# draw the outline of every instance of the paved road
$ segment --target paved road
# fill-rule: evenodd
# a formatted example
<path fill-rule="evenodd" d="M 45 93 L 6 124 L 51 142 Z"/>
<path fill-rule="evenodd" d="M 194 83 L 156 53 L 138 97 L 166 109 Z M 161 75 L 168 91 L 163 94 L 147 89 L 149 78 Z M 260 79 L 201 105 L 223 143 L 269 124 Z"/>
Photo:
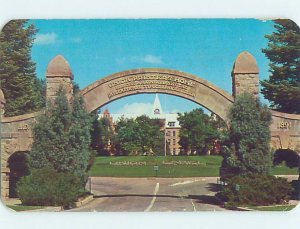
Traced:
<path fill-rule="evenodd" d="M 100 177 L 92 177 L 92 190 L 95 195 L 95 199 L 91 202 L 79 208 L 70 210 L 71 211 L 79 211 L 120 212 L 124 211 L 129 212 L 135 212 L 170 211 L 221 211 L 226 209 L 219 207 L 214 196 L 216 189 L 216 184 L 217 178 L 144 178 L 122 178 Z"/>

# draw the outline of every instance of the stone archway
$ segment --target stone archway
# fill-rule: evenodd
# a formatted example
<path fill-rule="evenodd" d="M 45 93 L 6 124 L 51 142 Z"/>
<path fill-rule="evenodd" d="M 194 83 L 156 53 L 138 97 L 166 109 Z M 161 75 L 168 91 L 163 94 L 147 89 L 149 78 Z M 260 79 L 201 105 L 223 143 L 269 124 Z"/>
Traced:
<path fill-rule="evenodd" d="M 82 90 L 81 93 L 85 101 L 86 107 L 89 112 L 94 111 L 106 104 L 118 99 L 126 96 L 144 93 L 164 93 L 179 96 L 192 101 L 203 106 L 217 115 L 226 122 L 228 110 L 234 99 L 230 94 L 207 81 L 199 77 L 186 73 L 174 70 L 157 68 L 153 69 L 145 68 L 147 69 L 136 69 L 128 71 L 125 71 L 108 76 L 95 82 Z"/>

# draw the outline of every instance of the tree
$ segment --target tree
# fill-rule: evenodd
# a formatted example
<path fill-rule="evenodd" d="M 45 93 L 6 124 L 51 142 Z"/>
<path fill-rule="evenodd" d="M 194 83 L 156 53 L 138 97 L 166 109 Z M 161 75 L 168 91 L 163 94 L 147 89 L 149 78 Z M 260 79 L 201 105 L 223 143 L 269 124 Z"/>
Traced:
<path fill-rule="evenodd" d="M 119 120 L 116 126 L 116 140 L 122 151 L 126 154 L 136 155 L 137 154 L 157 154 L 162 153 L 161 151 L 164 144 L 164 134 L 160 129 L 160 125 L 159 120 L 151 119 L 143 114 L 135 119 L 123 119 Z"/>
<path fill-rule="evenodd" d="M 98 155 L 109 155 L 109 144 L 111 145 L 113 141 L 113 131 L 110 123 L 108 119 L 104 117 L 103 117 L 98 120 L 98 116 L 95 116 L 93 121 L 92 124 L 92 131 L 91 135 L 92 137 L 92 141 L 91 145 L 94 150 L 96 150 Z"/>
<path fill-rule="evenodd" d="M 274 20 L 276 31 L 271 34 L 265 36 L 269 41 L 267 49 L 262 49 L 262 51 L 270 61 L 270 78 L 261 82 L 263 88 L 262 92 L 266 99 L 271 100 L 271 107 L 283 112 L 294 113 L 300 114 L 300 103 L 299 105 L 300 97 L 300 30 L 297 24 L 288 19 L 280 19 Z"/>
<path fill-rule="evenodd" d="M 271 123 L 271 114 L 267 107 L 262 105 L 259 100 L 253 97 L 253 95 L 247 93 L 243 93 L 237 97 L 229 113 L 230 125 L 228 138 L 223 150 L 223 159 L 221 171 L 221 177 L 222 175 L 222 169 L 229 169 L 234 171 L 235 175 L 239 174 L 243 175 L 254 174 L 268 174 L 271 164 L 271 152 L 269 144 L 270 140 L 270 132 L 269 127 Z"/>
<path fill-rule="evenodd" d="M 180 124 L 181 128 L 179 133 L 180 139 L 179 143 L 183 149 L 184 149 L 185 153 L 194 152 L 199 153 L 197 154 L 205 153 L 213 143 L 219 137 L 219 133 L 214 122 L 202 109 L 198 108 L 193 110 L 190 112 L 186 112 L 183 114 L 179 114 L 178 120 Z"/>
<path fill-rule="evenodd" d="M 42 83 L 39 79 L 36 78 L 36 65 L 31 59 L 31 50 L 36 32 L 38 31 L 33 24 L 28 24 L 28 20 L 12 20 L 4 26 L 0 34 L 0 54 L 1 58 L 0 67 L 0 86 L 6 98 L 6 106 L 5 108 L 6 116 L 10 116 L 19 115 L 39 110 L 45 106 L 45 98 Z"/>
<path fill-rule="evenodd" d="M 31 169 L 49 168 L 59 172 L 71 173 L 82 179 L 84 178 L 88 163 L 90 154 L 89 148 L 90 144 L 90 115 L 84 110 L 83 99 L 79 95 L 75 95 L 71 104 L 68 103 L 64 90 L 60 88 L 53 103 L 49 103 L 49 106 L 45 113 L 39 117 L 38 121 L 33 130 L 34 141 L 30 155 L 29 163 Z"/>

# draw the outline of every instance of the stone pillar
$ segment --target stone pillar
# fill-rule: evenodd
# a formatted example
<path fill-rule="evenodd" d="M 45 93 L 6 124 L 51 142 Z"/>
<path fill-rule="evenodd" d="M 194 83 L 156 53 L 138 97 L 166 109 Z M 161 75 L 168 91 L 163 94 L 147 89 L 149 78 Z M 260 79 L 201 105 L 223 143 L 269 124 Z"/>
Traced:
<path fill-rule="evenodd" d="M 72 82 L 73 78 L 73 74 L 69 64 L 66 60 L 62 55 L 58 55 L 52 59 L 49 64 L 46 73 L 47 84 L 46 93 L 46 98 L 48 103 L 48 101 L 52 101 L 55 97 L 57 91 L 60 87 L 61 86 L 65 89 L 66 93 L 66 95 L 69 101 L 72 97 L 73 93 L 73 86 Z"/>
<path fill-rule="evenodd" d="M 241 53 L 240 53 L 235 61 L 231 75 L 232 75 L 232 91 L 234 99 L 237 95 L 238 95 L 244 92 L 248 92 L 252 94 L 256 97 L 258 97 L 259 93 L 259 69 L 255 59 L 249 52 L 245 51 Z"/>

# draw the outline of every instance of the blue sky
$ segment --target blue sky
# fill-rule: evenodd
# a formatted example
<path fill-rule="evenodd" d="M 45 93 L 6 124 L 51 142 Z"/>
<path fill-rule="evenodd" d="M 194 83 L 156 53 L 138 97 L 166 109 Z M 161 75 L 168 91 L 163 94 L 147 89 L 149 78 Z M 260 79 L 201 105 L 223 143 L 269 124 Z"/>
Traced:
<path fill-rule="evenodd" d="M 203 78 L 231 93 L 231 71 L 235 60 L 239 53 L 246 50 L 250 52 L 257 60 L 260 70 L 260 79 L 268 78 L 268 60 L 260 50 L 268 45 L 264 35 L 274 32 L 273 21 L 266 21 L 251 19 L 177 19 L 170 20 L 162 19 L 136 20 L 130 20 L 31 20 L 39 30 L 32 51 L 32 58 L 37 64 L 37 73 L 40 78 L 45 78 L 45 74 L 48 63 L 54 56 L 61 54 L 67 59 L 71 66 L 76 81 L 82 89 L 97 80 L 106 76 L 120 71 L 137 68 L 156 67 L 174 69 L 194 74 Z M 106 106 L 112 113 L 137 111 L 149 109 L 154 100 L 155 95 L 137 95 L 128 97 L 112 102 Z M 178 97 L 167 95 L 161 95 L 160 99 L 164 110 L 171 112 L 182 112 L 191 110 L 200 105 Z"/>

